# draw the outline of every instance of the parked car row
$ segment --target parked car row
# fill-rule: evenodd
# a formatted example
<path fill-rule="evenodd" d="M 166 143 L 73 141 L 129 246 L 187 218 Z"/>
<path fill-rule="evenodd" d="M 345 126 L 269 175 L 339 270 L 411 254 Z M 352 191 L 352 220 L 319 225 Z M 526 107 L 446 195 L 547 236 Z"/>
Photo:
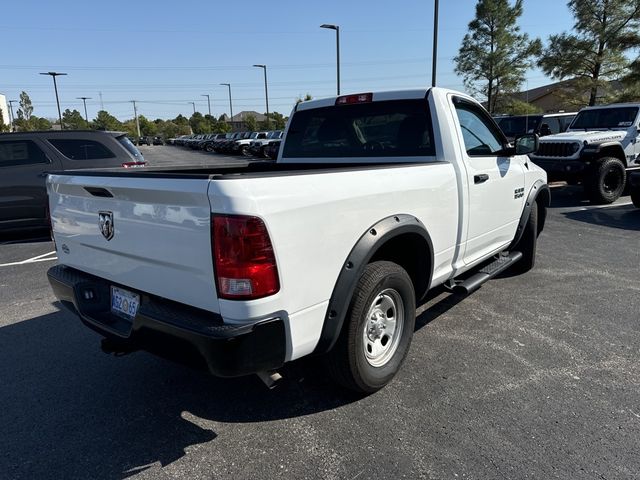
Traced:
<path fill-rule="evenodd" d="M 130 141 L 134 144 L 139 146 L 144 145 L 150 146 L 153 145 L 155 146 L 160 145 L 164 145 L 164 141 L 162 137 L 158 136 L 153 137 L 149 136 L 142 136 L 135 139 L 130 137 Z"/>
<path fill-rule="evenodd" d="M 265 131 L 222 133 L 202 134 L 186 135 L 170 139 L 166 143 L 173 145 L 187 147 L 196 150 L 200 150 L 225 154 L 251 156 L 262 158 L 276 159 L 278 154 L 279 149 L 283 134 L 283 130 L 276 130 L 272 131 Z"/>

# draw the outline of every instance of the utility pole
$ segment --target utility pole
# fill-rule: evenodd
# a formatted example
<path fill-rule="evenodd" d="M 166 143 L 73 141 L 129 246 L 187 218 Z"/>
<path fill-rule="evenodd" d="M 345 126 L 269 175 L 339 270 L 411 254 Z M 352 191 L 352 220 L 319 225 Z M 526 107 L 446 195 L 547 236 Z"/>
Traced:
<path fill-rule="evenodd" d="M 52 77 L 53 81 L 58 111 L 61 129 L 64 129 L 64 125 L 63 127 L 61 112 L 59 100 L 57 88 L 56 77 L 59 76 L 63 76 L 67 75 L 66 73 L 54 72 L 42 72 L 41 75 L 48 75 Z"/>
<path fill-rule="evenodd" d="M 104 110 L 104 106 L 102 92 L 99 92 L 100 103 L 101 105 L 101 110 L 105 111 Z"/>
<path fill-rule="evenodd" d="M 194 114 L 196 113 L 196 109 L 195 102 L 191 101 L 193 102 L 187 102 L 191 104 L 192 104 L 193 108 L 193 112 Z"/>
<path fill-rule="evenodd" d="M 434 13 L 434 26 L 433 47 L 432 70 L 432 87 L 436 87 L 437 55 L 438 31 L 438 23 L 439 15 L 438 11 L 439 7 L 439 0 L 435 0 Z"/>
<path fill-rule="evenodd" d="M 210 95 L 208 94 L 201 94 L 201 96 L 203 96 L 207 97 L 208 107 L 209 116 L 211 116 L 211 110 Z"/>
<path fill-rule="evenodd" d="M 85 121 L 86 119 L 87 124 L 89 124 L 87 111 L 86 102 L 87 99 L 91 99 L 93 97 L 77 97 L 75 98 L 83 100 L 85 116 Z"/>
<path fill-rule="evenodd" d="M 229 83 L 221 83 L 220 85 L 226 86 L 228 87 L 229 97 L 230 115 L 229 122 L 231 122 L 233 118 L 232 103 L 231 88 L 231 84 Z"/>
<path fill-rule="evenodd" d="M 340 34 L 339 36 L 340 28 L 338 25 L 328 24 L 324 24 L 319 27 L 321 28 L 330 29 L 336 31 L 336 47 L 337 69 L 337 95 L 340 95 Z"/>
<path fill-rule="evenodd" d="M 262 68 L 264 72 L 264 79 L 265 93 L 266 109 L 266 113 L 267 127 L 269 130 L 270 126 L 269 109 L 268 97 L 267 76 L 267 66 L 263 64 L 254 64 L 253 67 Z"/>
<path fill-rule="evenodd" d="M 9 100 L 8 103 L 9 103 L 9 107 L 10 123 L 11 123 L 10 127 L 11 132 L 15 132 L 14 120 L 15 118 L 13 114 L 13 109 L 12 104 L 15 103 L 19 103 L 19 101 L 15 100 Z"/>
<path fill-rule="evenodd" d="M 137 136 L 140 137 L 141 137 L 141 133 L 140 129 L 139 122 L 136 105 L 136 100 L 129 101 L 133 103 L 134 113 L 137 131 Z"/>

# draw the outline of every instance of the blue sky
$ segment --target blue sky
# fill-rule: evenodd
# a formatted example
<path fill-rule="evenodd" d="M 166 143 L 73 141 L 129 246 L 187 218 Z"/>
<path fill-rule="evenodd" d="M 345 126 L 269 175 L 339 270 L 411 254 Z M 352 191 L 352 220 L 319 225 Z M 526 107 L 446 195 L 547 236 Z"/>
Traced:
<path fill-rule="evenodd" d="M 262 2 L 251 0 L 240 2 L 200 1 L 163 2 L 114 0 L 109 2 L 59 0 L 4 2 L 0 22 L 4 40 L 0 62 L 0 92 L 15 100 L 22 89 L 29 92 L 38 116 L 57 117 L 51 78 L 37 73 L 52 70 L 66 72 L 69 76 L 59 78 L 60 107 L 82 110 L 81 96 L 93 97 L 87 102 L 90 118 L 100 109 L 100 91 L 105 109 L 121 119 L 133 117 L 131 99 L 139 100 L 138 112 L 152 119 L 174 117 L 179 113 L 190 115 L 194 109 L 188 102 L 195 101 L 198 111 L 207 112 L 205 93 L 212 95 L 214 114 L 228 113 L 227 89 L 218 83 L 231 83 L 235 113 L 244 110 L 265 111 L 262 71 L 250 65 L 268 64 L 270 109 L 288 115 L 296 97 L 309 93 L 316 98 L 335 94 L 335 32 L 318 28 L 323 22 L 341 25 L 341 59 L 342 93 L 420 87 L 430 85 L 433 24 L 433 1 L 323 0 Z M 441 0 L 438 63 L 438 85 L 463 90 L 462 81 L 453 73 L 453 59 L 474 13 L 475 0 Z M 572 18 L 563 0 L 525 0 L 520 24 L 523 31 L 545 40 L 551 34 L 572 28 Z M 540 71 L 530 71 L 527 84 L 531 88 L 549 82 Z"/>

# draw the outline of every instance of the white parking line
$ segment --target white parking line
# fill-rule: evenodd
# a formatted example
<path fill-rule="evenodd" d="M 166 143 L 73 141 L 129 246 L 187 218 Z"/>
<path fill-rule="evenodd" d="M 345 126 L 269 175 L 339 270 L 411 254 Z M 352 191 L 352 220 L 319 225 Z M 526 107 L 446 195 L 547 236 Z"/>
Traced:
<path fill-rule="evenodd" d="M 631 202 L 626 202 L 622 203 L 616 203 L 607 205 L 597 206 L 568 207 L 558 208 L 554 208 L 553 211 L 560 213 L 568 213 L 580 211 L 584 211 L 597 210 L 617 207 L 621 207 L 628 206 L 634 204 Z"/>
<path fill-rule="evenodd" d="M 11 266 L 28 264 L 32 263 L 57 260 L 57 256 L 49 257 L 56 254 L 56 251 L 46 253 L 21 261 L 0 264 L 0 267 L 4 267 Z"/>

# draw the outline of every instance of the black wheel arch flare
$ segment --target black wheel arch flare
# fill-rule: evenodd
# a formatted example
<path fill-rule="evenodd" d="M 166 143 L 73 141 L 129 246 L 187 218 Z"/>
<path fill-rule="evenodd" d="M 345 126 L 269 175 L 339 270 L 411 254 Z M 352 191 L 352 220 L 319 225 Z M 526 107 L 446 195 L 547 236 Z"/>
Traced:
<path fill-rule="evenodd" d="M 402 235 L 409 234 L 418 235 L 426 246 L 425 254 L 429 265 L 423 282 L 426 286 L 422 291 L 416 292 L 416 300 L 420 300 L 426 293 L 432 280 L 434 260 L 434 252 L 431 238 L 425 227 L 415 216 L 406 214 L 397 214 L 385 218 L 370 227 L 359 239 L 354 246 L 343 264 L 331 296 L 325 317 L 319 342 L 314 350 L 314 354 L 326 353 L 332 348 L 339 336 L 357 283 L 367 265 L 381 248 L 391 240 Z"/>
<path fill-rule="evenodd" d="M 512 242 L 509 246 L 507 250 L 510 250 L 516 246 L 520 240 L 524 232 L 534 202 L 538 201 L 538 197 L 545 202 L 541 206 L 545 207 L 545 210 L 550 204 L 550 190 L 547 184 L 542 180 L 537 180 L 531 188 L 525 202 L 524 208 L 519 221 L 515 236 Z M 544 216 L 539 223 L 538 234 L 542 230 L 546 216 L 545 212 L 540 214 Z"/>

